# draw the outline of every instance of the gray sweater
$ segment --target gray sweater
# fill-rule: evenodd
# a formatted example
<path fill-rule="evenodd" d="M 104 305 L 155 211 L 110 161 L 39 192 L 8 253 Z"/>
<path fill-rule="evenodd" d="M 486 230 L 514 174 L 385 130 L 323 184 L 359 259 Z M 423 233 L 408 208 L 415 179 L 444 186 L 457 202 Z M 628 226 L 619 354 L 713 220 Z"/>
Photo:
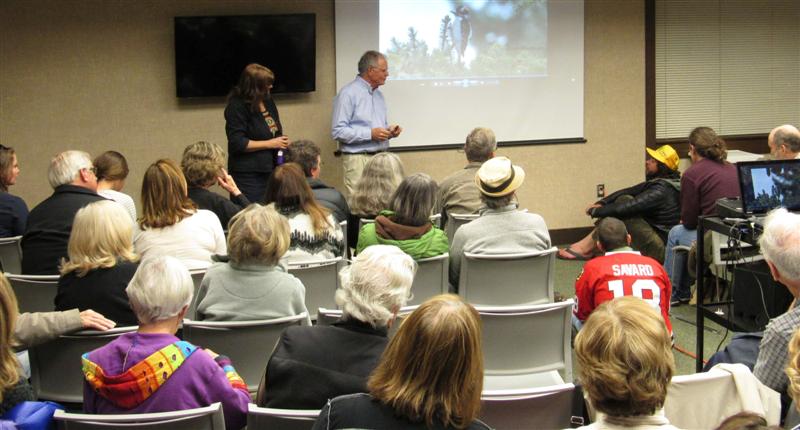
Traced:
<path fill-rule="evenodd" d="M 513 204 L 499 209 L 485 209 L 478 218 L 460 227 L 457 231 L 450 246 L 449 277 L 450 285 L 457 288 L 459 280 L 461 262 L 464 252 L 480 254 L 499 254 L 528 252 L 545 250 L 551 247 L 551 243 L 548 230 L 544 220 L 540 215 L 517 210 L 516 205 Z"/>
<path fill-rule="evenodd" d="M 289 273 L 281 266 L 242 265 L 233 267 L 231 263 L 216 263 L 209 268 L 203 279 L 195 298 L 198 320 L 219 321 L 239 321 L 269 319 L 295 315 L 307 311 L 305 304 L 305 288 L 299 279 Z M 310 326 L 310 317 L 305 323 Z"/>

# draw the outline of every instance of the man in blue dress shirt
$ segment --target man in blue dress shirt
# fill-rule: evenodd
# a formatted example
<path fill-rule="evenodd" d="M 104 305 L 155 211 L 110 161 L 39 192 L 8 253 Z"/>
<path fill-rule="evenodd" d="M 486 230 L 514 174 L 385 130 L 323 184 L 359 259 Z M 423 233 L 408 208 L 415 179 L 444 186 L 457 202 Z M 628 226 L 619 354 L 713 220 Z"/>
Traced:
<path fill-rule="evenodd" d="M 343 158 L 344 174 L 344 182 L 348 195 L 352 195 L 356 184 L 360 178 L 365 164 L 374 154 L 387 150 L 389 146 L 388 139 L 399 136 L 402 131 L 401 126 L 388 124 L 386 103 L 378 87 L 384 84 L 389 74 L 387 61 L 384 55 L 376 51 L 366 51 L 358 62 L 358 76 L 351 82 L 342 88 L 334 101 L 332 125 L 332 137 L 339 142 Z"/>

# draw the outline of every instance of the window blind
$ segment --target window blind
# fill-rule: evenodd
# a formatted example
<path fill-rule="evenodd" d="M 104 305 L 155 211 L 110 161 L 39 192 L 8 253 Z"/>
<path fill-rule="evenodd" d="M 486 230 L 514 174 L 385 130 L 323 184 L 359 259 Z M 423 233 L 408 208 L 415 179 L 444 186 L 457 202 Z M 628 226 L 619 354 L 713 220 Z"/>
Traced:
<path fill-rule="evenodd" d="M 685 138 L 695 126 L 710 126 L 723 135 L 740 135 L 765 133 L 778 125 L 786 123 L 800 125 L 800 15 L 800 0 L 656 0 L 655 19 L 655 50 L 656 138 Z"/>

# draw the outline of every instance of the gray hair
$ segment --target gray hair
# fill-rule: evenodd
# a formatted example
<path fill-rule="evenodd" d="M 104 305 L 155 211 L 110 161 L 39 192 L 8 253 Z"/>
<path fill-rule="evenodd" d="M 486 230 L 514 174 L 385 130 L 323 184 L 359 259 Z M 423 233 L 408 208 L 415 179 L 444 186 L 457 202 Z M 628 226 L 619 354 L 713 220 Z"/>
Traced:
<path fill-rule="evenodd" d="M 417 263 L 400 249 L 391 245 L 372 245 L 360 253 L 351 264 L 340 271 L 341 285 L 335 296 L 336 303 L 342 311 L 344 320 L 350 318 L 369 324 L 374 327 L 385 327 L 397 311 L 406 304 L 410 297 L 411 287 L 417 268 Z"/>
<path fill-rule="evenodd" d="M 766 218 L 764 231 L 759 240 L 759 245 L 764 258 L 772 264 L 782 276 L 795 281 L 800 281 L 800 215 L 791 213 L 782 207 L 771 212 Z"/>
<path fill-rule="evenodd" d="M 361 57 L 358 63 L 358 74 L 361 75 L 365 74 L 368 71 L 369 67 L 377 67 L 378 62 L 381 58 L 385 59 L 385 55 L 377 51 L 369 50 L 364 53 Z"/>
<path fill-rule="evenodd" d="M 131 280 L 126 290 L 131 307 L 141 324 L 148 324 L 168 319 L 177 316 L 184 307 L 189 305 L 192 299 L 194 288 L 190 273 L 181 261 L 171 256 L 158 256 L 143 260 Z"/>
<path fill-rule="evenodd" d="M 435 201 L 438 187 L 436 182 L 428 175 L 423 173 L 416 173 L 405 178 L 398 187 L 390 200 L 389 209 L 395 212 L 394 221 L 402 225 L 413 226 L 421 226 L 430 222 L 430 217 Z"/>
<path fill-rule="evenodd" d="M 404 168 L 400 159 L 396 154 L 389 152 L 382 152 L 373 156 L 366 164 L 349 202 L 351 213 L 361 216 L 372 217 L 376 216 L 380 211 L 388 208 L 390 198 L 404 178 Z"/>
<path fill-rule="evenodd" d="M 466 139 L 464 150 L 468 161 L 473 162 L 484 162 L 491 158 L 493 152 L 496 150 L 497 146 L 496 138 L 494 133 L 491 129 L 482 127 L 477 127 L 470 132 Z"/>
<path fill-rule="evenodd" d="M 503 208 L 511 204 L 514 200 L 517 194 L 513 192 L 512 193 L 501 197 L 496 197 L 488 196 L 480 192 L 480 197 L 482 201 L 488 208 L 493 209 L 498 209 Z"/>
<path fill-rule="evenodd" d="M 53 189 L 59 186 L 72 183 L 82 169 L 87 169 L 92 167 L 92 161 L 90 155 L 83 151 L 69 150 L 60 153 L 51 160 L 48 172 L 48 181 Z"/>

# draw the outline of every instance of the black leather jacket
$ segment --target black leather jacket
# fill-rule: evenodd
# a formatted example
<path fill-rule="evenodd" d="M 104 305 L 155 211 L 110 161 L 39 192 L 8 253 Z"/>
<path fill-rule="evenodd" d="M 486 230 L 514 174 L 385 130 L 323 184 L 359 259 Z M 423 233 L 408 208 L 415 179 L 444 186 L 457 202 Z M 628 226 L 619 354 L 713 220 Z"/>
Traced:
<path fill-rule="evenodd" d="M 602 206 L 591 211 L 591 217 L 598 218 L 613 216 L 622 219 L 636 216 L 640 216 L 653 227 L 663 232 L 667 232 L 680 222 L 680 179 L 676 177 L 651 179 L 628 188 L 620 190 L 599 201 Z M 616 202 L 617 198 L 623 195 L 631 195 L 633 200 Z"/>

